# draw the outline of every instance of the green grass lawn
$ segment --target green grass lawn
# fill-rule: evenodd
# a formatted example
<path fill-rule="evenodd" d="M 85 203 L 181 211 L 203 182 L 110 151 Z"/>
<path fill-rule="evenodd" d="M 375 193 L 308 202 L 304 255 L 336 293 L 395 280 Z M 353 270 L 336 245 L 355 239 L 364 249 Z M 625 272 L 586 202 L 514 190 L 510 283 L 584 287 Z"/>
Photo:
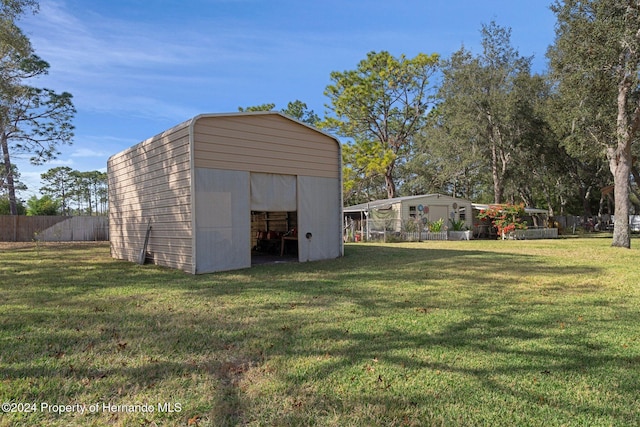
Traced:
<path fill-rule="evenodd" d="M 110 259 L 108 244 L 55 244 L 0 247 L 0 401 L 9 403 L 0 414 L 0 426 L 160 425 L 371 426 L 480 425 L 503 426 L 640 426 L 640 251 L 637 239 L 632 250 L 612 248 L 608 237 L 535 241 L 484 241 L 346 245 L 344 258 L 323 262 L 267 265 L 239 271 L 197 276 L 154 266 L 142 266 Z"/>

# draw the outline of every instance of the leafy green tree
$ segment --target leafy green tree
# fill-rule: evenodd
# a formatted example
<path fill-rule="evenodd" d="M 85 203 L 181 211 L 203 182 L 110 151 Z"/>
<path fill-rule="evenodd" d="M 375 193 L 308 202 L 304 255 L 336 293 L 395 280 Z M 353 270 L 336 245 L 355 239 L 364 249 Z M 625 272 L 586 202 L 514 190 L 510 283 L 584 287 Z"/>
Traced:
<path fill-rule="evenodd" d="M 49 196 L 53 199 L 59 200 L 60 203 L 61 215 L 70 215 L 69 204 L 72 199 L 75 181 L 74 176 L 74 172 L 70 167 L 64 166 L 50 169 L 46 172 L 41 174 L 41 179 L 45 185 L 40 190 L 42 194 Z"/>
<path fill-rule="evenodd" d="M 551 8 L 557 18 L 555 43 L 548 51 L 551 67 L 570 118 L 567 122 L 571 125 L 565 143 L 572 153 L 584 154 L 589 151 L 607 158 L 615 186 L 615 214 L 618 219 L 615 223 L 612 246 L 630 248 L 630 227 L 626 219 L 630 212 L 630 180 L 633 164 L 632 148 L 637 137 L 640 123 L 640 2 L 625 0 L 556 0 Z"/>
<path fill-rule="evenodd" d="M 90 171 L 82 172 L 74 170 L 69 172 L 70 182 L 69 193 L 76 201 L 79 215 L 85 212 L 89 215 L 98 214 L 100 210 L 105 211 L 101 207 L 101 198 L 103 193 L 106 193 L 107 179 L 107 174 L 99 171 Z"/>
<path fill-rule="evenodd" d="M 241 112 L 248 112 L 267 111 L 271 111 L 275 108 L 275 104 L 271 103 L 266 103 L 268 104 L 263 104 L 254 106 L 250 106 L 245 108 L 241 107 L 238 107 L 238 111 Z"/>
<path fill-rule="evenodd" d="M 16 24 L 16 20 L 21 16 L 29 11 L 36 13 L 38 10 L 38 4 L 36 0 L 1 0 L 0 6 L 0 90 L 4 91 L 8 87 L 14 84 L 21 79 L 24 72 L 22 64 L 22 58 L 28 57 L 32 52 L 31 44 L 28 38 Z"/>
<path fill-rule="evenodd" d="M 108 181 L 107 173 L 98 171 L 85 172 L 89 183 L 90 196 L 93 200 L 93 209 L 96 214 L 104 214 L 106 211 L 103 204 L 106 200 Z"/>
<path fill-rule="evenodd" d="M 404 169 L 405 175 L 403 187 L 403 194 L 414 194 L 443 193 L 482 202 L 490 202 L 486 200 L 490 188 L 484 160 L 479 151 L 478 145 L 469 140 L 465 134 L 450 117 L 445 116 L 440 105 L 430 111 L 427 123 L 416 138 L 416 145 L 414 153 Z"/>
<path fill-rule="evenodd" d="M 356 69 L 342 72 L 331 72 L 331 83 L 324 92 L 331 102 L 327 107 L 335 114 L 323 121 L 322 125 L 351 140 L 344 146 L 343 164 L 353 167 L 353 174 L 347 175 L 345 181 L 347 188 L 358 188 L 363 183 L 379 176 L 383 178 L 387 197 L 391 198 L 396 196 L 398 184 L 397 167 L 405 162 L 411 153 L 411 147 L 424 122 L 426 113 L 433 100 L 430 81 L 437 69 L 439 58 L 437 54 L 419 54 L 411 59 L 403 55 L 398 58 L 392 56 L 388 51 L 371 52 L 358 65 Z"/>
<path fill-rule="evenodd" d="M 494 203 L 501 203 L 504 197 L 505 183 L 514 167 L 518 151 L 526 149 L 526 145 L 532 143 L 529 139 L 536 134 L 536 128 L 540 125 L 533 114 L 533 106 L 528 97 L 534 95 L 536 89 L 530 71 L 531 58 L 523 57 L 511 46 L 511 30 L 492 23 L 481 27 L 483 53 L 475 57 L 463 47 L 443 63 L 443 79 L 438 95 L 441 100 L 437 110 L 439 115 L 437 123 L 446 134 L 448 141 L 456 146 L 454 152 L 472 152 L 486 161 L 484 168 L 490 171 L 493 188 Z"/>
<path fill-rule="evenodd" d="M 365 140 L 342 145 L 343 169 L 343 200 L 346 205 L 356 204 L 388 197 L 384 177 L 386 165 L 393 160 L 392 152 L 384 149 L 382 145 L 375 141 Z"/>
<path fill-rule="evenodd" d="M 49 195 L 53 198 L 60 201 L 61 209 L 63 215 L 69 215 L 73 212 L 79 215 L 87 214 L 92 215 L 106 212 L 107 194 L 107 173 L 98 171 L 83 171 L 74 170 L 69 167 L 55 167 L 40 175 L 44 185 L 40 190 L 43 194 Z"/>
<path fill-rule="evenodd" d="M 69 192 L 70 198 L 75 199 L 77 210 L 77 214 L 81 215 L 85 212 L 92 216 L 93 212 L 93 207 L 91 191 L 90 176 L 88 172 L 82 172 L 75 170 L 69 172 L 70 183 Z M 87 207 L 85 211 L 85 203 Z"/>
<path fill-rule="evenodd" d="M 0 196 L 0 215 L 10 215 L 11 211 L 10 210 L 10 206 L 8 196 L 4 195 L 5 196 Z M 18 215 L 23 215 L 26 213 L 26 209 L 21 200 L 17 200 L 16 203 Z"/>
<path fill-rule="evenodd" d="M 553 98 L 551 87 L 546 76 L 520 73 L 516 78 L 508 100 L 509 116 L 517 124 L 510 126 L 514 142 L 512 146 L 512 161 L 505 176 L 505 195 L 512 204 L 519 198 L 528 208 L 547 204 L 549 211 L 554 210 L 552 198 L 560 182 L 566 182 L 567 163 L 570 159 L 563 147 L 560 146 L 559 141 L 549 122 L 549 116 Z"/>
<path fill-rule="evenodd" d="M 307 104 L 297 99 L 296 101 L 288 103 L 286 108 L 282 110 L 282 114 L 283 113 L 300 121 L 307 124 L 312 126 L 316 126 L 321 120 L 319 116 L 312 110 L 308 109 Z"/>
<path fill-rule="evenodd" d="M 57 215 L 59 211 L 60 205 L 60 201 L 53 199 L 50 195 L 45 195 L 40 198 L 34 195 L 27 200 L 27 207 L 26 212 L 28 216 L 46 215 L 50 216 Z"/>
<path fill-rule="evenodd" d="M 29 40 L 15 24 L 16 19 L 28 9 L 37 10 L 37 2 L 28 0 L 3 0 L 0 5 L 0 149 L 2 156 L 11 210 L 11 214 L 17 214 L 15 188 L 11 158 L 17 154 L 28 154 L 32 164 L 41 164 L 56 157 L 59 153 L 57 148 L 61 144 L 70 144 L 73 136 L 73 127 L 70 122 L 75 113 L 70 94 L 66 92 L 59 94 L 49 89 L 31 87 L 23 82 L 48 73 L 49 64 L 34 54 Z"/>
<path fill-rule="evenodd" d="M 312 126 L 317 125 L 320 121 L 320 117 L 312 110 L 308 109 L 307 104 L 299 100 L 288 103 L 286 108 L 282 109 L 281 112 L 295 119 Z M 272 103 L 267 103 L 259 105 L 246 107 L 240 107 L 237 109 L 241 112 L 272 111 L 275 111 L 276 104 Z"/>
<path fill-rule="evenodd" d="M 14 188 L 15 191 L 25 191 L 29 188 L 24 183 L 20 181 L 21 176 L 16 165 L 12 164 L 11 166 Z M 8 201 L 9 190 L 7 182 L 8 182 L 8 176 L 4 168 L 0 168 L 0 195 L 6 196 Z"/>
<path fill-rule="evenodd" d="M 24 66 L 22 58 L 27 57 L 33 52 L 29 38 L 16 26 L 15 21 L 28 10 L 37 11 L 37 3 L 33 0 L 1 0 L 0 5 L 0 123 L 4 122 L 6 114 L 5 95 L 14 92 L 14 87 L 22 78 L 29 75 Z M 14 185 L 14 167 L 7 152 L 1 144 L 3 167 L 2 177 L 3 191 L 7 192 L 10 205 L 10 213 L 17 214 L 17 202 Z"/>
<path fill-rule="evenodd" d="M 598 210 L 598 216 L 604 212 L 606 198 L 602 197 L 600 189 L 611 185 L 612 179 L 602 147 L 598 144 L 584 144 L 584 140 L 591 140 L 589 133 L 596 129 L 589 130 L 584 119 L 593 113 L 595 117 L 602 118 L 607 96 L 603 91 L 597 90 L 590 94 L 592 100 L 578 108 L 574 107 L 580 103 L 579 91 L 567 82 L 559 84 L 557 72 L 553 71 L 545 76 L 553 89 L 547 107 L 546 120 L 555 136 L 559 149 L 546 158 L 553 169 L 561 170 L 562 172 L 545 180 L 544 184 L 551 215 L 553 212 L 552 205 L 557 205 L 560 216 L 570 212 L 577 213 L 581 212 L 585 221 Z M 611 209 L 606 213 L 612 213 Z"/>
<path fill-rule="evenodd" d="M 106 172 L 99 172 L 95 185 L 94 192 L 94 196 L 96 199 L 96 204 L 98 211 L 101 215 L 107 214 L 108 198 L 108 176 Z"/>

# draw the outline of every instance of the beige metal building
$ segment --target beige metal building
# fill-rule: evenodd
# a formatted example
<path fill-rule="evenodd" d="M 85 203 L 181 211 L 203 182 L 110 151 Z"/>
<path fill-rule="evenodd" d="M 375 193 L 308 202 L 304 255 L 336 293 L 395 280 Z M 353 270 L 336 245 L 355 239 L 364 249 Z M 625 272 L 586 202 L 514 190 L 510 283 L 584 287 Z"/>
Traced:
<path fill-rule="evenodd" d="M 112 257 L 136 262 L 144 246 L 147 224 L 151 226 L 145 257 L 153 263 L 183 270 L 194 274 L 250 267 L 257 258 L 266 253 L 275 260 L 286 255 L 305 261 L 335 258 L 343 255 L 341 222 L 342 206 L 341 154 L 339 141 L 333 137 L 277 112 L 251 112 L 253 113 L 202 114 L 108 158 L 109 195 L 109 227 Z"/>

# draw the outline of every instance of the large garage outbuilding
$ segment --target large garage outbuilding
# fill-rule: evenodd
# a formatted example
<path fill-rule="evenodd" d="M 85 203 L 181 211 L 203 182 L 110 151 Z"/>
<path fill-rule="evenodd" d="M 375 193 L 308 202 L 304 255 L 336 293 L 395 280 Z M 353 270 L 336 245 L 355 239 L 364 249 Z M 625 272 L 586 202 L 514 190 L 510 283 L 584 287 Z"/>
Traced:
<path fill-rule="evenodd" d="M 277 112 L 250 112 L 252 113 L 202 114 L 108 158 L 109 195 L 109 227 L 112 257 L 132 261 L 143 260 L 195 274 L 250 267 L 257 259 L 310 261 L 335 258 L 344 255 L 341 226 L 342 190 L 340 144 L 336 138 Z"/>

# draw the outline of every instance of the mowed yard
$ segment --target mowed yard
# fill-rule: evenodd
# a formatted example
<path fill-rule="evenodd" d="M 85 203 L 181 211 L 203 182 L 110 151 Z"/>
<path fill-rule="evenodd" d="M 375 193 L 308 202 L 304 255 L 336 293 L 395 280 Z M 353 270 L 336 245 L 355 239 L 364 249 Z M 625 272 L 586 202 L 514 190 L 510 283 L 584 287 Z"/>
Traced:
<path fill-rule="evenodd" d="M 28 244 L 0 246 L 0 402 L 0 426 L 172 426 L 272 425 L 277 426 L 470 426 L 627 426 L 640 424 L 640 241 L 633 239 L 631 250 L 612 248 L 610 237 L 529 241 L 485 241 L 347 245 L 344 258 L 323 262 L 266 265 L 240 271 L 194 276 L 155 266 L 142 266 L 110 259 L 108 244 Z"/>

